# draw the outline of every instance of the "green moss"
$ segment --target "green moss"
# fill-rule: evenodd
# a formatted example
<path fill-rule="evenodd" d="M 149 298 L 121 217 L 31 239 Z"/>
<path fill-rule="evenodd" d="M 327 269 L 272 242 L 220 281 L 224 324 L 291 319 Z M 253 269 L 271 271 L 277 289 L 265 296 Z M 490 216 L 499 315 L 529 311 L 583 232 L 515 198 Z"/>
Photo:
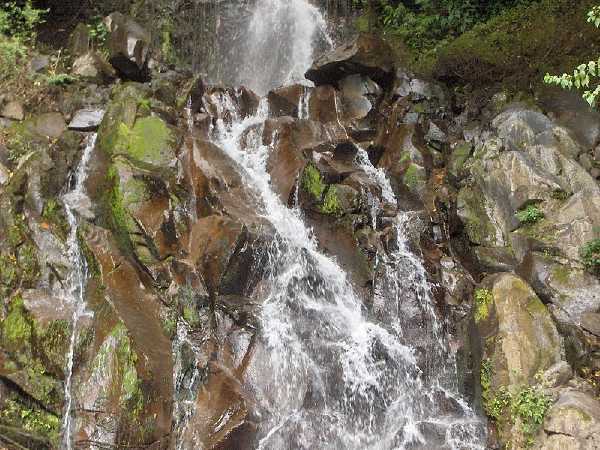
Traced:
<path fill-rule="evenodd" d="M 115 149 L 133 161 L 164 167 L 168 166 L 174 157 L 172 147 L 174 140 L 172 133 L 164 121 L 158 117 L 154 116 L 137 119 L 132 129 L 122 123 L 119 126 Z"/>
<path fill-rule="evenodd" d="M 32 336 L 33 329 L 31 321 L 27 315 L 24 306 L 23 301 L 21 297 L 16 297 L 10 303 L 8 315 L 2 323 L 2 337 L 4 342 L 11 348 L 19 348 L 28 342 L 29 342 Z"/>
<path fill-rule="evenodd" d="M 471 153 L 472 148 L 471 144 L 465 142 L 458 144 L 452 152 L 449 163 L 449 171 L 453 176 L 458 176 L 462 170 Z"/>
<path fill-rule="evenodd" d="M 415 164 L 411 163 L 406 170 L 403 176 L 403 183 L 412 191 L 416 191 L 424 185 L 426 181 L 425 173 L 423 169 Z"/>
<path fill-rule="evenodd" d="M 200 322 L 200 318 L 197 310 L 192 306 L 187 306 L 187 305 L 183 307 L 183 317 L 184 319 L 192 328 L 197 326 Z"/>
<path fill-rule="evenodd" d="M 106 188 L 103 201 L 107 224 L 114 232 L 121 249 L 128 252 L 132 250 L 132 244 L 129 236 L 129 232 L 135 229 L 135 225 L 129 213 L 125 207 L 123 197 L 120 186 L 120 176 L 116 166 L 112 165 L 107 172 L 106 181 Z"/>
<path fill-rule="evenodd" d="M 337 197 L 336 190 L 335 186 L 330 186 L 327 190 L 324 197 L 323 202 L 319 209 L 322 213 L 332 215 L 338 216 L 343 212 L 339 198 Z"/>
<path fill-rule="evenodd" d="M 596 2 L 589 0 L 574 3 L 569 0 L 541 0 L 529 4 L 525 3 L 506 10 L 490 20 L 474 27 L 456 39 L 440 43 L 436 51 L 424 56 L 421 62 L 422 68 L 433 67 L 435 75 L 448 81 L 471 85 L 471 89 L 499 82 L 518 88 L 528 88 L 532 85 L 542 85 L 544 73 L 559 73 L 570 71 L 582 61 L 597 58 L 595 49 L 600 43 L 600 37 L 586 21 L 586 13 Z"/>
<path fill-rule="evenodd" d="M 57 364 L 60 369 L 65 365 L 59 362 L 65 361 L 65 356 L 68 351 L 71 334 L 71 323 L 65 320 L 57 320 L 51 322 L 44 328 L 36 326 L 36 351 L 43 353 L 45 360 L 52 364 Z"/>
<path fill-rule="evenodd" d="M 302 178 L 302 185 L 303 189 L 309 193 L 313 197 L 315 201 L 320 202 L 324 192 L 326 188 L 326 186 L 319 171 L 313 164 L 308 164 L 304 170 Z"/>
<path fill-rule="evenodd" d="M 100 278 L 101 274 L 100 266 L 93 252 L 87 243 L 85 236 L 85 224 L 81 224 L 77 231 L 77 239 L 79 244 L 79 248 L 83 257 L 84 257 L 88 270 L 91 275 L 95 277 Z"/>
<path fill-rule="evenodd" d="M 475 307 L 474 318 L 476 323 L 486 319 L 489 315 L 489 308 L 493 301 L 493 294 L 491 290 L 483 288 L 475 290 L 474 298 L 475 302 Z"/>
<path fill-rule="evenodd" d="M 142 85 L 135 83 L 126 83 L 115 87 L 112 93 L 112 98 L 98 131 L 97 147 L 108 155 L 112 155 L 120 145 L 120 135 L 119 131 L 122 125 L 129 128 L 134 126 L 137 110 L 138 100 L 145 97 L 145 91 Z"/>
<path fill-rule="evenodd" d="M 34 409 L 15 399 L 9 399 L 4 404 L 2 410 L 0 410 L 0 422 L 18 429 L 21 429 L 33 434 L 37 441 L 44 440 L 51 444 L 53 448 L 58 448 L 60 428 L 60 421 L 59 417 L 46 411 Z"/>

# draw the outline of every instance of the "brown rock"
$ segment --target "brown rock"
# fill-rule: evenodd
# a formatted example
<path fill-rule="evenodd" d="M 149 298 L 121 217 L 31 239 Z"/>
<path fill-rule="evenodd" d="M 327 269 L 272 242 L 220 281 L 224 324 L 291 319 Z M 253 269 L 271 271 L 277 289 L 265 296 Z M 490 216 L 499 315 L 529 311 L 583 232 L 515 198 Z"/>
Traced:
<path fill-rule="evenodd" d="M 24 109 L 22 104 L 18 101 L 11 101 L 6 103 L 2 109 L 1 115 L 6 118 L 20 121 L 24 119 Z"/>
<path fill-rule="evenodd" d="M 317 86 L 327 84 L 337 86 L 341 79 L 353 74 L 365 75 L 384 87 L 389 86 L 393 78 L 393 53 L 387 44 L 382 40 L 374 35 L 366 34 L 360 34 L 350 43 L 340 47 L 316 60 L 312 67 L 305 74 L 306 78 L 314 82 Z"/>

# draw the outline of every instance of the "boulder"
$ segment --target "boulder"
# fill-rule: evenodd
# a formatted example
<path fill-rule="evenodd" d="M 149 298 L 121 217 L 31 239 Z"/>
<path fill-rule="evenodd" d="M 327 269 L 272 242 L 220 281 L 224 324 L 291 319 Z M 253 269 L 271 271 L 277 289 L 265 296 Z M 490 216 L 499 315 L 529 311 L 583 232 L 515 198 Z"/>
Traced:
<path fill-rule="evenodd" d="M 50 58 L 46 55 L 36 55 L 31 58 L 29 65 L 30 72 L 34 74 L 42 71 L 47 68 L 50 64 Z"/>
<path fill-rule="evenodd" d="M 24 109 L 22 103 L 18 101 L 10 101 L 2 107 L 1 114 L 2 116 L 9 119 L 16 120 L 20 121 L 24 119 Z"/>
<path fill-rule="evenodd" d="M 310 89 L 300 84 L 294 84 L 296 85 L 287 86 L 275 89 L 268 93 L 267 98 L 269 105 L 269 115 L 272 117 L 289 116 L 298 118 L 300 113 L 305 112 L 304 110 L 308 109 L 308 105 L 304 105 L 306 102 L 306 96 L 310 96 Z"/>
<path fill-rule="evenodd" d="M 90 50 L 92 45 L 92 41 L 89 30 L 88 26 L 79 22 L 71 34 L 69 41 L 69 48 L 71 56 L 78 57 L 87 54 Z"/>
<path fill-rule="evenodd" d="M 600 442 L 600 402 L 589 394 L 572 389 L 563 389 L 557 401 L 548 412 L 544 421 L 543 428 L 545 435 L 537 448 L 545 450 L 562 448 L 588 450 L 599 448 Z M 557 447 L 562 444 L 567 446 Z"/>
<path fill-rule="evenodd" d="M 109 31 L 107 45 L 109 50 L 109 61 L 117 71 L 122 78 L 135 81 L 145 81 L 148 77 L 148 71 L 147 66 L 151 40 L 151 34 L 131 18 L 118 12 L 115 12 L 106 17 L 104 21 Z"/>
<path fill-rule="evenodd" d="M 88 52 L 76 59 L 73 64 L 72 69 L 72 75 L 87 79 L 103 82 L 114 78 L 115 72 L 112 66 L 106 62 L 102 56 L 95 52 Z"/>
<path fill-rule="evenodd" d="M 71 121 L 68 126 L 69 129 L 79 131 L 93 131 L 97 130 L 99 126 L 102 121 L 105 111 L 98 109 L 83 109 L 77 111 L 74 115 Z"/>
<path fill-rule="evenodd" d="M 383 87 L 388 87 L 393 79 L 393 53 L 389 46 L 381 39 L 373 35 L 367 34 L 360 34 L 349 43 L 338 47 L 333 51 L 322 56 L 315 61 L 313 65 L 305 74 L 306 78 L 312 81 L 318 86 L 327 84 L 337 86 L 342 79 L 353 74 L 365 75 Z"/>
<path fill-rule="evenodd" d="M 31 129 L 35 134 L 53 139 L 57 139 L 66 131 L 67 127 L 65 120 L 61 113 L 55 112 L 51 112 L 49 113 L 44 113 L 32 118 L 30 125 Z"/>
<path fill-rule="evenodd" d="M 481 345 L 484 350 L 484 357 L 491 362 L 493 369 L 492 389 L 497 389 L 501 386 L 507 387 L 509 391 L 523 385 L 533 384 L 535 375 L 548 369 L 555 364 L 564 360 L 562 340 L 546 307 L 532 289 L 522 278 L 506 273 L 491 276 L 483 280 L 481 289 L 476 296 L 475 317 Z"/>

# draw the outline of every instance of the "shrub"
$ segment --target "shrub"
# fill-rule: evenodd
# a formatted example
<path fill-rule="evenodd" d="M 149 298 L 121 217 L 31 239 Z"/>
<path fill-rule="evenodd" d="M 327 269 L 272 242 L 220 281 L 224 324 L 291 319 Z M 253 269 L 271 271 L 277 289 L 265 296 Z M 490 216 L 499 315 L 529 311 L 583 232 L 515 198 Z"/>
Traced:
<path fill-rule="evenodd" d="M 600 237 L 585 244 L 580 250 L 580 254 L 584 264 L 587 268 L 595 272 L 600 272 Z"/>
<path fill-rule="evenodd" d="M 28 54 L 28 46 L 34 45 L 36 38 L 36 34 L 35 30 L 38 25 L 43 22 L 43 17 L 47 11 L 33 8 L 30 0 L 27 0 L 21 7 L 15 2 L 5 2 L 0 9 L 0 80 L 4 79 L 13 75 L 19 71 L 19 62 Z"/>
<path fill-rule="evenodd" d="M 516 215 L 517 219 L 523 224 L 533 224 L 539 221 L 544 218 L 544 214 L 537 206 L 533 205 L 528 205 L 527 207 L 517 212 Z"/>
<path fill-rule="evenodd" d="M 535 434 L 540 426 L 543 422 L 546 413 L 552 402 L 551 398 L 545 394 L 541 388 L 537 387 L 527 387 L 522 389 L 514 396 L 511 404 L 512 416 L 513 422 L 519 420 L 521 425 L 521 430 L 527 439 L 531 439 Z"/>

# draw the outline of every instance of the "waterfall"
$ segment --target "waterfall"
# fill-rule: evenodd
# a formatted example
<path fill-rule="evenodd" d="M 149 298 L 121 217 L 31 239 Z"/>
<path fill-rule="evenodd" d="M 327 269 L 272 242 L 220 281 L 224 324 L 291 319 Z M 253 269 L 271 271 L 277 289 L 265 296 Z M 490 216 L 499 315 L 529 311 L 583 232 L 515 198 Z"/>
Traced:
<path fill-rule="evenodd" d="M 259 0 L 248 24 L 246 34 L 246 45 L 241 54 L 241 65 L 238 69 L 237 84 L 247 86 L 261 96 L 265 94 L 272 88 L 297 82 L 305 82 L 304 72 L 311 65 L 315 46 L 330 47 L 332 43 L 326 31 L 327 23 L 317 8 L 305 0 Z"/>
<path fill-rule="evenodd" d="M 92 134 L 88 138 L 79 164 L 69 181 L 73 188 L 62 197 L 69 228 L 69 234 L 67 240 L 67 251 L 69 260 L 73 265 L 66 283 L 67 288 L 62 294 L 66 296 L 67 302 L 73 306 L 72 325 L 72 330 L 67 358 L 67 366 L 65 370 L 65 382 L 64 386 L 65 400 L 65 405 L 62 426 L 62 448 L 69 450 L 72 448 L 72 426 L 73 422 L 72 411 L 72 391 L 73 373 L 75 353 L 78 335 L 78 325 L 80 320 L 86 313 L 86 306 L 84 296 L 88 270 L 86 262 L 79 245 L 78 234 L 79 221 L 77 212 L 78 208 L 86 208 L 89 204 L 89 200 L 86 195 L 84 184 L 87 176 L 88 166 L 96 141 L 96 134 Z"/>
<path fill-rule="evenodd" d="M 425 430 L 442 435 L 438 448 L 482 449 L 483 425 L 456 392 L 454 366 L 433 307 L 431 292 L 421 260 L 409 250 L 406 225 L 411 216 L 403 213 L 396 218 L 395 251 L 381 263 L 382 270 L 374 304 L 381 307 L 379 320 L 370 320 L 344 272 L 336 262 L 319 251 L 315 237 L 303 222 L 301 212 L 284 205 L 271 187 L 266 161 L 270 148 L 262 144 L 260 124 L 268 117 L 264 100 L 256 115 L 228 126 L 220 121 L 215 140 L 226 153 L 243 167 L 245 181 L 259 193 L 264 205 L 263 215 L 277 231 L 278 239 L 269 250 L 269 289 L 262 302 L 261 328 L 264 353 L 259 366 L 250 371 L 250 382 L 261 402 L 259 409 L 262 418 L 259 449 L 331 448 L 364 449 L 427 448 L 431 443 L 424 434 Z M 402 327 L 405 301 L 416 308 L 428 325 L 430 360 L 435 367 L 427 375 L 419 365 L 417 351 Z M 361 160 L 367 173 L 380 180 L 387 195 L 393 195 L 384 174 L 365 162 L 363 154 Z M 437 402 L 453 403 L 454 411 L 447 413 Z M 246 147 L 241 151 L 240 139 L 243 134 Z"/>
<path fill-rule="evenodd" d="M 219 115 L 233 120 L 217 120 L 211 138 L 227 155 L 238 163 L 245 183 L 257 193 L 262 202 L 261 214 L 277 233 L 267 250 L 266 281 L 257 300 L 261 305 L 258 346 L 244 381 L 252 391 L 259 449 L 425 449 L 484 449 L 485 426 L 458 393 L 454 357 L 449 350 L 443 326 L 436 314 L 432 292 L 421 257 L 411 250 L 410 229 L 417 218 L 409 213 L 399 213 L 393 220 L 388 253 L 378 256 L 372 311 L 368 311 L 338 262 L 322 252 L 312 231 L 305 223 L 300 208 L 285 205 L 273 189 L 266 164 L 271 147 L 263 143 L 262 134 L 268 114 L 266 99 L 262 99 L 256 114 L 244 118 L 236 109 L 236 101 L 225 94 L 212 100 L 218 103 Z M 262 94 L 281 84 L 299 82 L 312 61 L 314 46 L 331 44 L 325 33 L 325 22 L 318 9 L 305 0 L 259 0 L 251 20 L 237 80 Z M 396 199 L 385 173 L 372 166 L 365 151 L 359 148 L 356 164 L 381 187 L 384 201 L 396 205 Z M 197 375 L 196 369 L 187 374 L 180 367 L 173 380 L 188 399 L 193 397 Z M 305 90 L 299 105 L 299 117 L 308 118 L 309 91 Z M 183 346 L 194 352 L 183 328 L 178 330 L 177 346 Z M 184 429 L 190 413 L 182 402 L 177 428 Z M 373 228 L 377 225 L 378 199 L 373 199 Z"/>

